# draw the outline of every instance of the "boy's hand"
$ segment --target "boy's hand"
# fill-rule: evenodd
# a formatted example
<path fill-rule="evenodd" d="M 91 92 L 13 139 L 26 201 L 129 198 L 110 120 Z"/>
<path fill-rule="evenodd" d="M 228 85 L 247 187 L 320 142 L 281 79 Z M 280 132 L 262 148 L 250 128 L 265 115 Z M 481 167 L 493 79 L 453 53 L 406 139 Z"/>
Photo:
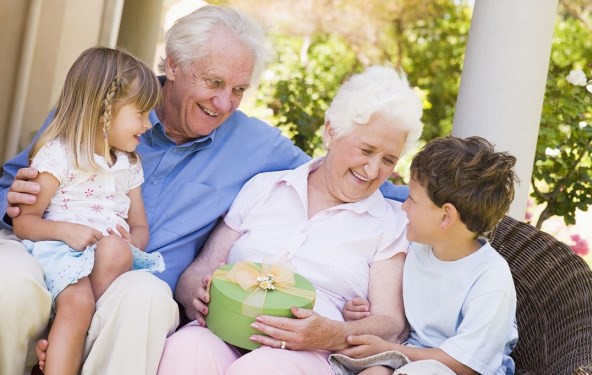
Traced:
<path fill-rule="evenodd" d="M 351 300 L 347 301 L 343 309 L 342 313 L 345 320 L 348 321 L 359 320 L 368 317 L 370 314 L 369 310 L 370 308 L 370 303 L 365 299 L 361 297 L 355 297 Z"/>
<path fill-rule="evenodd" d="M 353 346 L 339 352 L 352 358 L 362 358 L 387 351 L 394 350 L 394 344 L 386 341 L 379 337 L 374 335 L 353 335 L 347 337 L 347 343 Z"/>

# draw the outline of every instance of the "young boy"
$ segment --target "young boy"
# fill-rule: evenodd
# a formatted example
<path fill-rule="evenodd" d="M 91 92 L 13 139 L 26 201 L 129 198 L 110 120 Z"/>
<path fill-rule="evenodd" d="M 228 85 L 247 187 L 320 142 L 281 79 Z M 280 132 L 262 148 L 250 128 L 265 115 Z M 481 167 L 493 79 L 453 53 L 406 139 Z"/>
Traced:
<path fill-rule="evenodd" d="M 412 244 L 405 263 L 403 277 L 403 294 L 406 316 L 410 325 L 410 336 L 405 344 L 395 344 L 371 335 L 350 336 L 347 341 L 353 346 L 329 358 L 337 374 L 385 374 L 405 374 L 514 374 L 514 362 L 509 356 L 518 338 L 515 321 L 516 297 L 512 276 L 508 264 L 481 236 L 492 229 L 506 213 L 514 196 L 514 183 L 517 179 L 513 170 L 516 158 L 506 153 L 496 152 L 488 141 L 479 137 L 466 138 L 445 137 L 430 141 L 414 158 L 411 165 L 410 195 L 402 206 L 408 217 L 407 238 Z M 368 310 L 368 306 L 348 304 L 351 317 Z"/>

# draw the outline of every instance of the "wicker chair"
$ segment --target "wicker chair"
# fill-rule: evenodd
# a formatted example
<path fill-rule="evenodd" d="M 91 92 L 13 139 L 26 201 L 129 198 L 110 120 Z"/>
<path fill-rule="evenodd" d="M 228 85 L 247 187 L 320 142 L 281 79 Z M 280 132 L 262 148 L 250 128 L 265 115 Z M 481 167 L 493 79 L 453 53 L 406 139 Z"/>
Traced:
<path fill-rule="evenodd" d="M 491 243 L 509 263 L 517 292 L 517 317 L 519 333 L 519 340 L 512 354 L 515 361 L 517 374 L 555 375 L 568 374 L 592 374 L 592 272 L 587 264 L 566 245 L 550 235 L 538 230 L 534 227 L 506 216 L 492 233 Z"/>

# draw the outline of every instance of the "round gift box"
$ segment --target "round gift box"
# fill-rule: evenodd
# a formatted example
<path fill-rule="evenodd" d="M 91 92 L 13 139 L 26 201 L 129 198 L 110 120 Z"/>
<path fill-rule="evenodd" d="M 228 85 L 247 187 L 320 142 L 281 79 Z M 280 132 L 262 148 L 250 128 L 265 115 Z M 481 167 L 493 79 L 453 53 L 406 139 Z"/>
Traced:
<path fill-rule="evenodd" d="M 208 328 L 219 337 L 226 342 L 241 348 L 252 350 L 258 348 L 259 344 L 249 339 L 252 335 L 263 334 L 250 326 L 255 321 L 255 317 L 245 316 L 242 313 L 244 299 L 253 292 L 243 290 L 239 284 L 218 277 L 214 274 L 210 286 L 210 300 L 206 317 L 206 323 Z M 284 293 L 280 290 L 270 290 L 266 293 L 261 315 L 269 315 L 281 317 L 294 317 L 291 312 L 291 307 L 312 309 L 314 305 L 314 298 L 309 299 Z M 314 292 L 314 287 L 310 282 L 295 272 L 294 277 L 295 283 L 294 287 Z M 221 266 L 221 270 L 229 270 L 233 265 Z"/>

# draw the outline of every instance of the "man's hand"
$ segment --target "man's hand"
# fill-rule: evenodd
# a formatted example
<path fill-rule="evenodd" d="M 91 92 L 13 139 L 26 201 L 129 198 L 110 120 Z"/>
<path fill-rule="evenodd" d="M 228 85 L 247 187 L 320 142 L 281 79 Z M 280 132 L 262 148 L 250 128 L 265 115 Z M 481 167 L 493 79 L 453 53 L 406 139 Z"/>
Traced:
<path fill-rule="evenodd" d="M 33 168 L 20 168 L 18 171 L 7 195 L 8 205 L 6 211 L 9 217 L 14 218 L 20 214 L 19 204 L 34 204 L 37 198 L 36 196 L 40 191 L 40 186 L 38 183 L 29 181 L 36 178 L 38 174 L 37 170 Z"/>

